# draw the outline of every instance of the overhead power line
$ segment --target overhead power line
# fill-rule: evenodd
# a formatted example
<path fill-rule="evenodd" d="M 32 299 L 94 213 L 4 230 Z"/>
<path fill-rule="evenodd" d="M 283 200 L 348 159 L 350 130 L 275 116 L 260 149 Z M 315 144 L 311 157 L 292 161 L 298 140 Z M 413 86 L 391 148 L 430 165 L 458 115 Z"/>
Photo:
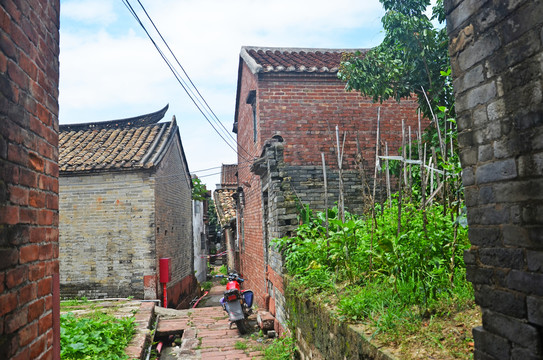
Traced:
<path fill-rule="evenodd" d="M 128 0 L 122 0 L 124 4 L 142 28 L 156 49 L 188 96 L 214 130 L 227 145 L 238 154 L 238 156 L 246 161 L 250 161 L 247 157 L 243 155 L 222 135 L 227 134 L 245 154 L 252 158 L 253 157 L 248 151 L 238 144 L 236 140 L 225 127 L 213 111 L 183 67 L 158 29 L 140 0 L 137 1 L 155 30 L 164 44 L 187 79 L 190 85 L 187 82 L 164 53 L 150 33 Z M 212 123 L 214 122 L 219 125 L 219 129 Z M 220 128 L 223 129 L 221 134 Z"/>

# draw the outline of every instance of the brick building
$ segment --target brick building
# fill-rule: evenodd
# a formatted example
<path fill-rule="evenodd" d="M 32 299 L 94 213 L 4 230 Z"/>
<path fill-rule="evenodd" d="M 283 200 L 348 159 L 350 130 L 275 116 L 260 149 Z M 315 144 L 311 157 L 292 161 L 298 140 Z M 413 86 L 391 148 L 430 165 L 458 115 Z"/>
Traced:
<path fill-rule="evenodd" d="M 299 206 L 308 205 L 315 210 L 323 210 L 325 205 L 321 153 L 325 153 L 329 207 L 338 201 L 338 168 L 335 127 L 339 129 L 341 139 L 345 133 L 344 154 L 342 165 L 346 208 L 352 212 L 362 212 L 363 205 L 361 174 L 358 159 L 362 158 L 363 169 L 373 175 L 376 141 L 378 107 L 380 107 L 380 137 L 382 147 L 387 143 L 390 154 L 396 154 L 401 143 L 401 128 L 402 120 L 414 130 L 417 126 L 417 102 L 413 99 L 407 99 L 399 103 L 392 101 L 376 104 L 356 93 L 344 91 L 345 85 L 336 77 L 342 53 L 355 50 L 324 49 L 264 48 L 242 47 L 239 62 L 234 130 L 237 134 L 238 148 L 238 188 L 239 204 L 237 218 L 241 271 L 248 280 L 249 287 L 254 290 L 259 307 L 269 309 L 282 325 L 286 324 L 284 305 L 281 256 L 270 245 L 271 239 L 290 235 L 297 226 Z M 371 184 L 373 180 L 365 178 Z"/>
<path fill-rule="evenodd" d="M 60 180 L 60 240 L 61 296 L 98 298 L 131 296 L 148 299 L 162 298 L 162 287 L 158 286 L 157 276 L 160 258 L 171 258 L 171 280 L 168 284 L 168 306 L 175 307 L 190 300 L 196 284 L 194 274 L 191 189 L 192 185 L 175 117 L 169 122 L 159 122 L 167 111 L 166 107 L 154 113 L 121 120 L 60 126 L 59 154 Z"/>
<path fill-rule="evenodd" d="M 60 359 L 58 231 L 58 109 L 59 1 L 14 0 L 0 2 L 0 104 L 0 359 Z"/>
<path fill-rule="evenodd" d="M 207 280 L 207 272 L 208 236 L 208 216 L 207 218 L 208 203 L 209 199 L 207 197 L 204 201 L 192 200 L 193 211 L 192 213 L 193 219 L 192 223 L 193 233 L 194 263 L 194 271 L 196 279 L 200 284 Z M 191 176 L 193 179 L 197 178 L 196 174 Z"/>
<path fill-rule="evenodd" d="M 219 222 L 221 226 L 221 233 L 222 235 L 221 244 L 227 252 L 227 265 L 229 269 L 239 269 L 239 248 L 236 239 L 236 205 L 237 181 L 237 164 L 223 164 L 221 168 L 221 176 L 219 185 L 213 194 L 214 200 Z"/>

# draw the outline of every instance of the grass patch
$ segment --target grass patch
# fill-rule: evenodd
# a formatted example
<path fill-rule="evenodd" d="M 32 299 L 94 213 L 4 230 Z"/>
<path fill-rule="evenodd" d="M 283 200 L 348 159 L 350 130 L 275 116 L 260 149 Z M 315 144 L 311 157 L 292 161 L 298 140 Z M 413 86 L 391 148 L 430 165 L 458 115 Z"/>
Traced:
<path fill-rule="evenodd" d="M 270 344 L 264 349 L 264 360 L 289 360 L 294 359 L 295 351 L 296 351 L 295 342 L 293 337 L 283 337 L 281 338 L 277 338 Z"/>
<path fill-rule="evenodd" d="M 368 328 L 368 336 L 403 352 L 399 357 L 409 359 L 418 357 L 406 350 L 410 348 L 438 359 L 469 358 L 473 353 L 470 324 L 479 321 L 480 316 L 473 322 L 458 319 L 464 312 L 477 311 L 474 303 L 472 286 L 466 279 L 463 252 L 470 247 L 462 214 L 438 205 L 428 207 L 424 215 L 415 204 L 403 203 L 401 211 L 401 228 L 398 227 L 398 203 L 394 201 L 389 207 L 375 208 L 375 217 L 346 214 L 346 221 L 338 220 L 337 208 L 329 210 L 329 230 L 324 229 L 325 215 L 305 208 L 300 217 L 304 222 L 298 228 L 296 237 L 273 240 L 275 244 L 283 254 L 287 271 L 292 278 L 286 290 L 329 305 L 338 319 L 344 322 L 363 324 Z"/>
<path fill-rule="evenodd" d="M 237 340 L 234 346 L 234 348 L 237 350 L 244 350 L 248 349 L 248 344 L 246 342 Z"/>
<path fill-rule="evenodd" d="M 211 281 L 206 281 L 202 283 L 201 282 L 201 286 L 203 290 L 208 291 L 212 288 L 213 284 L 213 282 Z"/>
<path fill-rule="evenodd" d="M 83 316 L 77 317 L 72 313 L 66 313 L 61 315 L 61 358 L 64 360 L 80 359 L 93 360 L 121 360 L 128 359 L 124 352 L 125 348 L 131 340 L 135 330 L 134 317 L 118 318 L 98 311 L 94 311 Z"/>

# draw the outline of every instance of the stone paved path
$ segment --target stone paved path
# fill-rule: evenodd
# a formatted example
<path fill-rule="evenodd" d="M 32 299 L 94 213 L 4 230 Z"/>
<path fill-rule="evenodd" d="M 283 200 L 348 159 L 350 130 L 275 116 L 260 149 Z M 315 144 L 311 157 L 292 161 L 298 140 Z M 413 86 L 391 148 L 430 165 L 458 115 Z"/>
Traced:
<path fill-rule="evenodd" d="M 230 329 L 227 315 L 220 306 L 211 306 L 185 310 L 177 310 L 156 308 L 156 313 L 160 315 L 156 335 L 172 333 L 183 329 L 182 346 L 166 348 L 161 355 L 161 360 L 194 359 L 217 360 L 252 359 L 262 359 L 261 349 L 263 345 L 249 335 L 240 336 L 235 325 Z M 224 286 L 216 286 L 211 289 L 208 300 L 204 305 L 214 305 L 214 301 L 223 290 Z M 256 321 L 250 318 L 250 324 L 255 325 Z"/>

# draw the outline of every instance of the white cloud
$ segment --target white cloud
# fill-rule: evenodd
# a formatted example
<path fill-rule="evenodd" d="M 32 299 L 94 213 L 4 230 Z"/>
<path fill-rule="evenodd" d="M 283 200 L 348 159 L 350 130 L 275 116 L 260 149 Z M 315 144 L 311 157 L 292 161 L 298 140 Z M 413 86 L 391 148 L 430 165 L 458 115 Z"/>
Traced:
<path fill-rule="evenodd" d="M 157 111 L 169 102 L 168 120 L 175 113 L 179 125 L 190 170 L 196 170 L 236 162 L 235 154 L 219 137 L 188 98 L 137 23 L 123 6 L 113 5 L 113 1 L 63 0 L 61 6 L 60 123 L 95 121 L 126 117 Z M 337 0 L 332 3 L 328 1 L 276 0 L 272 1 L 250 0 L 156 0 L 142 2 L 192 80 L 229 131 L 233 125 L 239 52 L 242 45 L 292 47 L 354 48 L 375 46 L 380 40 L 381 18 L 383 11 L 378 0 Z M 212 188 L 218 181 L 218 175 L 202 179 Z M 140 6 L 132 1 L 137 10 Z"/>
<path fill-rule="evenodd" d="M 74 0 L 70 1 L 63 1 L 61 7 L 62 16 L 66 18 L 84 23 L 88 23 L 109 24 L 115 21 L 117 17 L 114 11 L 113 0 L 85 0 L 81 1 Z"/>

